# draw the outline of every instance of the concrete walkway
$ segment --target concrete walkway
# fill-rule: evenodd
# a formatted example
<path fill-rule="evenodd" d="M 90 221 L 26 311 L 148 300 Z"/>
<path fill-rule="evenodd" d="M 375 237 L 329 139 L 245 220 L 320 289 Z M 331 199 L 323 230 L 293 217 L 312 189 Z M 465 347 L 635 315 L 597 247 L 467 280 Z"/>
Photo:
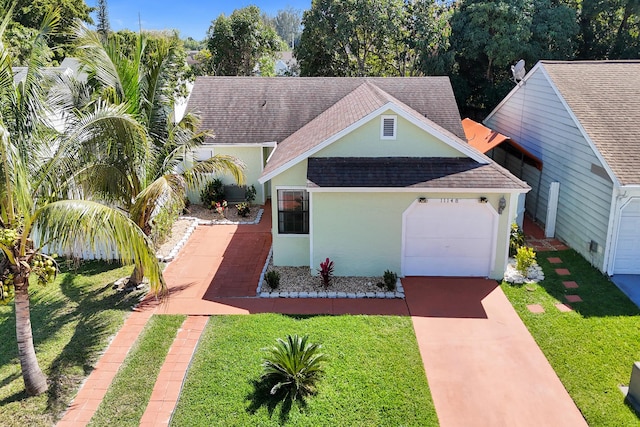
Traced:
<path fill-rule="evenodd" d="M 490 426 L 546 426 L 587 426 L 583 417 L 539 348 L 496 282 L 491 280 L 458 278 L 403 278 L 407 299 L 434 404 L 442 427 Z"/>
<path fill-rule="evenodd" d="M 81 389 L 59 426 L 85 426 L 92 416 L 115 375 L 115 363 L 119 365 L 151 314 L 189 314 L 172 346 L 159 375 L 141 423 L 145 426 L 167 425 L 176 404 L 190 360 L 209 315 L 272 312 L 292 314 L 336 314 L 411 315 L 429 384 L 441 426 L 564 426 L 586 426 L 585 421 L 524 325 L 495 281 L 481 279 L 403 278 L 407 300 L 365 299 L 265 299 L 255 297 L 256 286 L 271 245 L 271 209 L 266 209 L 259 225 L 222 225 L 198 227 L 178 256 L 164 271 L 170 293 L 169 301 L 159 304 L 150 298 L 144 301 L 127 321 Z"/>

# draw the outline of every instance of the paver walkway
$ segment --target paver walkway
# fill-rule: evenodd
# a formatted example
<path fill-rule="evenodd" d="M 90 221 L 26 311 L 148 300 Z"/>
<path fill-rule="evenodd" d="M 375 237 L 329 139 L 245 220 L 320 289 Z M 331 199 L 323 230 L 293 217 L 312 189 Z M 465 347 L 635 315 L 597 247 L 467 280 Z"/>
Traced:
<path fill-rule="evenodd" d="M 115 373 L 105 375 L 101 366 L 123 360 L 125 352 L 135 340 L 150 314 L 189 314 L 162 368 L 141 425 L 166 425 L 175 405 L 190 358 L 209 315 L 272 312 L 295 314 L 342 314 L 411 315 L 434 402 L 441 426 L 586 426 L 583 418 L 540 350 L 495 281 L 478 279 L 403 278 L 407 300 L 365 299 L 272 299 L 254 297 L 258 279 L 271 245 L 271 215 L 268 207 L 259 225 L 222 225 L 198 227 L 178 256 L 165 271 L 171 298 L 160 305 L 152 299 L 147 299 L 127 321 L 79 393 L 59 426 L 84 426 L 99 404 Z"/>
<path fill-rule="evenodd" d="M 527 245 L 532 247 L 536 252 L 564 250 L 569 249 L 564 243 L 554 238 L 546 238 L 544 234 L 544 230 L 528 216 L 525 216 L 523 223 L 523 230 L 525 234 Z"/>

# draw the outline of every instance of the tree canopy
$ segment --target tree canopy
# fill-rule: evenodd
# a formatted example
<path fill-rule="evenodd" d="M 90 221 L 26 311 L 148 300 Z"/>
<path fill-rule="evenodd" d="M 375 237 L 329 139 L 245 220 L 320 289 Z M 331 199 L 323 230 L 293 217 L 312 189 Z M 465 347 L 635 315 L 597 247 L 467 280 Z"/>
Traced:
<path fill-rule="evenodd" d="M 248 6 L 241 9 L 236 9 L 228 18 L 223 14 L 213 21 L 208 31 L 207 40 L 207 47 L 211 54 L 212 68 L 214 75 L 229 75 L 248 76 L 253 75 L 257 64 L 266 57 L 274 57 L 276 52 L 280 51 L 283 45 L 274 28 L 266 23 L 261 17 L 260 9 L 255 6 Z"/>

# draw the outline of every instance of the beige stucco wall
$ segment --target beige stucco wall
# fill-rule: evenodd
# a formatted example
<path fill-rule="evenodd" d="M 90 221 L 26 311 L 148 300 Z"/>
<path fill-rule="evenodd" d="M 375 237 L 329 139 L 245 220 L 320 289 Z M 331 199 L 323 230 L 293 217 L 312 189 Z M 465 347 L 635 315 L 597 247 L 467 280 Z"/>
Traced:
<path fill-rule="evenodd" d="M 307 162 L 304 160 L 271 180 L 272 190 L 272 225 L 273 247 L 273 259 L 274 265 L 295 266 L 305 266 L 309 265 L 310 255 L 310 239 L 309 235 L 282 235 L 278 234 L 278 221 L 277 188 L 306 188 L 306 180 Z"/>
<path fill-rule="evenodd" d="M 467 193 L 463 194 L 439 193 L 324 193 L 314 192 L 311 197 L 312 214 L 310 227 L 313 236 L 311 242 L 312 266 L 317 268 L 322 261 L 328 257 L 335 261 L 335 275 L 380 276 L 387 269 L 401 274 L 402 234 L 402 214 L 418 197 L 437 198 L 479 199 L 480 194 Z M 507 206 L 498 221 L 498 233 L 496 245 L 495 261 L 489 277 L 500 279 L 504 273 L 508 251 L 508 237 L 511 217 L 514 211 L 509 203 L 511 198 L 509 194 L 504 194 L 507 200 Z M 497 211 L 500 198 L 503 194 L 493 194 L 481 193 Z M 517 204 L 515 196 L 511 204 Z"/>
<path fill-rule="evenodd" d="M 400 116 L 397 116 L 397 138 L 393 140 L 380 138 L 381 128 L 381 117 L 378 116 L 317 153 L 312 157 L 358 157 L 362 156 L 371 157 L 405 156 L 410 157 L 414 156 L 427 157 L 466 157 L 463 154 L 440 141 Z M 384 114 L 395 115 L 391 110 Z"/>

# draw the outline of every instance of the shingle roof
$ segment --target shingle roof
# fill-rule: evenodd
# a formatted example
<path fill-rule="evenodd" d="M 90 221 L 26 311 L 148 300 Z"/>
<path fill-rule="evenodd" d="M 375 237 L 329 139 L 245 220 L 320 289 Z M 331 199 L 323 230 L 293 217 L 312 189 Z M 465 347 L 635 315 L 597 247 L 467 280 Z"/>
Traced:
<path fill-rule="evenodd" d="M 411 116 L 450 138 L 463 144 L 467 143 L 414 110 L 370 82 L 364 82 L 353 91 L 337 102 L 279 144 L 263 171 L 262 176 L 267 175 L 299 156 L 318 146 L 326 140 L 342 131 L 381 107 L 391 103 Z"/>
<path fill-rule="evenodd" d="M 542 65 L 554 84 L 609 166 L 622 184 L 640 184 L 640 59 L 629 61 L 577 61 L 569 62 L 543 61 Z"/>
<path fill-rule="evenodd" d="M 503 168 L 494 163 L 482 164 L 470 158 L 435 158 L 389 157 L 378 158 L 366 157 L 349 157 L 315 158 L 308 158 L 307 178 L 309 187 L 384 187 L 407 188 L 440 188 L 517 189 L 527 190 L 531 188 Z"/>
<path fill-rule="evenodd" d="M 214 131 L 215 138 L 205 141 L 219 144 L 280 142 L 305 125 L 365 82 L 370 82 L 460 138 L 464 138 L 459 114 L 448 77 L 390 78 L 329 78 L 281 77 L 274 78 L 256 77 L 216 77 L 206 76 L 197 78 L 188 103 L 188 110 L 198 113 L 202 119 L 201 128 Z"/>

